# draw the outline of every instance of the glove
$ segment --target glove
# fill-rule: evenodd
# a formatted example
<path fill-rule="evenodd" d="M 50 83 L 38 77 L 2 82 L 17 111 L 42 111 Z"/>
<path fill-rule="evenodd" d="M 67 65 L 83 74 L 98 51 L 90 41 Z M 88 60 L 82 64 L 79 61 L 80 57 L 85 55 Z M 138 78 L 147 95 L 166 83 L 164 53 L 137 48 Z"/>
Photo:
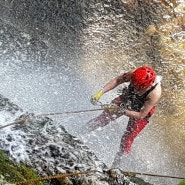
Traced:
<path fill-rule="evenodd" d="M 91 97 L 91 100 L 90 100 L 93 105 L 97 105 L 98 100 L 99 100 L 104 93 L 101 89 L 100 91 L 99 91 Z"/>

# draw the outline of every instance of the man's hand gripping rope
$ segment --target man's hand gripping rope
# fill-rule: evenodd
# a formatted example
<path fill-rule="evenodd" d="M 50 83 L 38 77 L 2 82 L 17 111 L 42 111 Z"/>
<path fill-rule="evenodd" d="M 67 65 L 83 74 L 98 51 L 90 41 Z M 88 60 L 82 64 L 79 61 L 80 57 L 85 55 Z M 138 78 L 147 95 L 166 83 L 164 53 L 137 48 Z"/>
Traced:
<path fill-rule="evenodd" d="M 99 100 L 104 93 L 101 89 L 100 91 L 99 91 L 95 94 L 92 96 L 90 100 L 93 105 L 96 105 L 101 106 L 102 109 L 109 114 L 111 114 L 118 111 L 123 114 L 125 114 L 126 109 L 125 108 L 124 104 L 122 102 L 118 107 L 118 105 L 114 103 L 108 104 L 101 104 L 103 103 L 99 101 Z"/>
<path fill-rule="evenodd" d="M 93 105 L 98 105 L 99 101 L 99 100 L 104 93 L 103 90 L 98 91 L 96 94 L 95 94 L 92 96 L 90 100 Z"/>

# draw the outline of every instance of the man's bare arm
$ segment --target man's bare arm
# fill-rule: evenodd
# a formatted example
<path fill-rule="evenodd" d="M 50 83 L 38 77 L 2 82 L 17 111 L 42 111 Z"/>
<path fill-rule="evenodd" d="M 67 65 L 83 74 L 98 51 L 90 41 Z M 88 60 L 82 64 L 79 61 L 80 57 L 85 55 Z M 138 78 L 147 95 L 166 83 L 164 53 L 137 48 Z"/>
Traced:
<path fill-rule="evenodd" d="M 130 71 L 128 72 L 123 74 L 119 76 L 118 76 L 106 84 L 103 88 L 103 92 L 105 93 L 113 89 L 119 85 L 125 82 L 129 82 L 131 78 L 132 72 L 134 71 Z"/>

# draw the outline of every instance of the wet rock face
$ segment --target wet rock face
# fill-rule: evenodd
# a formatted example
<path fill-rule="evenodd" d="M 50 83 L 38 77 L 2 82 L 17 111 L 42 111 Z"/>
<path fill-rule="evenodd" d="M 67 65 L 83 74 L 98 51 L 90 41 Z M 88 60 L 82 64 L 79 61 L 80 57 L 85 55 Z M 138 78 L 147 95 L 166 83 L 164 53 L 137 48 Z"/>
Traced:
<path fill-rule="evenodd" d="M 0 99 L 1 113 L 4 112 L 10 113 L 5 115 L 7 119 L 11 118 L 15 115 L 19 115 L 18 117 L 14 117 L 16 119 L 24 119 L 26 122 L 5 128 L 0 130 L 0 148 L 8 153 L 9 153 L 10 158 L 18 164 L 21 163 L 25 164 L 31 167 L 37 171 L 41 176 L 49 176 L 64 173 L 85 172 L 82 176 L 80 175 L 71 177 L 64 183 L 69 184 L 104 184 L 118 185 L 119 184 L 134 185 L 138 184 L 132 182 L 129 177 L 125 176 L 120 170 L 116 169 L 109 170 L 104 163 L 100 161 L 90 149 L 86 146 L 77 138 L 67 133 L 64 127 L 56 123 L 49 118 L 41 116 L 37 116 L 33 114 L 25 113 L 15 105 L 6 98 L 0 95 Z M 49 183 L 54 185 L 60 182 L 52 181 Z M 93 172 L 85 174 L 89 172 L 93 170 Z M 20 112 L 17 114 L 14 112 Z"/>
<path fill-rule="evenodd" d="M 24 124 L 16 125 L 10 128 L 7 126 L 5 130 L 1 130 L 1 149 L 7 151 L 14 160 L 19 163 L 25 163 L 30 166 L 37 170 L 41 176 L 47 175 L 63 173 L 70 173 L 75 171 L 79 171 L 96 170 L 101 171 L 106 168 L 105 164 L 98 160 L 98 158 L 80 141 L 76 138 L 66 132 L 64 128 L 60 125 L 56 125 L 52 120 L 46 117 L 36 116 L 33 114 L 23 113 L 16 119 L 25 119 Z M 10 112 L 6 116 L 8 120 L 8 116 L 13 117 L 12 115 L 17 111 L 20 110 L 18 107 L 2 96 L 1 95 L 0 100 L 1 112 Z"/>
<path fill-rule="evenodd" d="M 19 107 L 12 103 L 6 98 L 0 95 L 0 109 L 2 115 L 4 113 L 5 120 L 9 120 L 5 123 L 1 123 L 1 126 L 8 124 L 10 119 L 14 117 L 14 121 L 21 119 L 25 120 L 25 122 L 21 124 L 14 125 L 1 130 L 1 149 L 5 150 L 9 152 L 12 158 L 18 162 L 26 162 L 30 165 L 35 167 L 43 175 L 48 173 L 44 173 L 45 169 L 50 169 L 50 174 L 61 173 L 61 168 L 63 172 L 71 172 L 75 170 L 85 171 L 91 169 L 103 169 L 107 167 L 96 158 L 96 157 L 83 143 L 76 138 L 66 132 L 62 125 L 57 125 L 49 118 L 40 116 L 36 116 L 33 114 L 24 113 Z"/>
<path fill-rule="evenodd" d="M 60 125 L 56 125 L 51 119 L 43 117 L 36 117 L 28 115 L 26 122 L 22 125 L 17 126 L 16 129 L 22 130 L 28 134 L 26 146 L 28 148 L 27 153 L 29 157 L 30 161 L 30 165 L 33 165 L 37 169 L 41 168 L 42 170 L 39 172 L 43 175 L 44 170 L 46 174 L 50 174 L 67 173 L 73 172 L 75 170 L 84 171 L 92 169 L 104 169 L 105 165 L 99 161 L 93 153 L 81 142 L 76 138 L 66 132 L 64 128 Z"/>

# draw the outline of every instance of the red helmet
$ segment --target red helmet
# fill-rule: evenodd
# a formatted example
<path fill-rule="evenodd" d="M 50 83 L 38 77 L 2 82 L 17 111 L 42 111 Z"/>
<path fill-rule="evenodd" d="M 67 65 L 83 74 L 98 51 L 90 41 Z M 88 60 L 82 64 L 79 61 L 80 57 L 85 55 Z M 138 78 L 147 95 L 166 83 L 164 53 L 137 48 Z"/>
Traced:
<path fill-rule="evenodd" d="M 151 67 L 147 66 L 144 66 L 140 67 L 133 72 L 131 79 L 131 84 L 133 84 L 135 88 L 139 90 L 148 88 L 149 87 L 152 85 L 156 78 L 156 75 L 154 71 Z"/>

